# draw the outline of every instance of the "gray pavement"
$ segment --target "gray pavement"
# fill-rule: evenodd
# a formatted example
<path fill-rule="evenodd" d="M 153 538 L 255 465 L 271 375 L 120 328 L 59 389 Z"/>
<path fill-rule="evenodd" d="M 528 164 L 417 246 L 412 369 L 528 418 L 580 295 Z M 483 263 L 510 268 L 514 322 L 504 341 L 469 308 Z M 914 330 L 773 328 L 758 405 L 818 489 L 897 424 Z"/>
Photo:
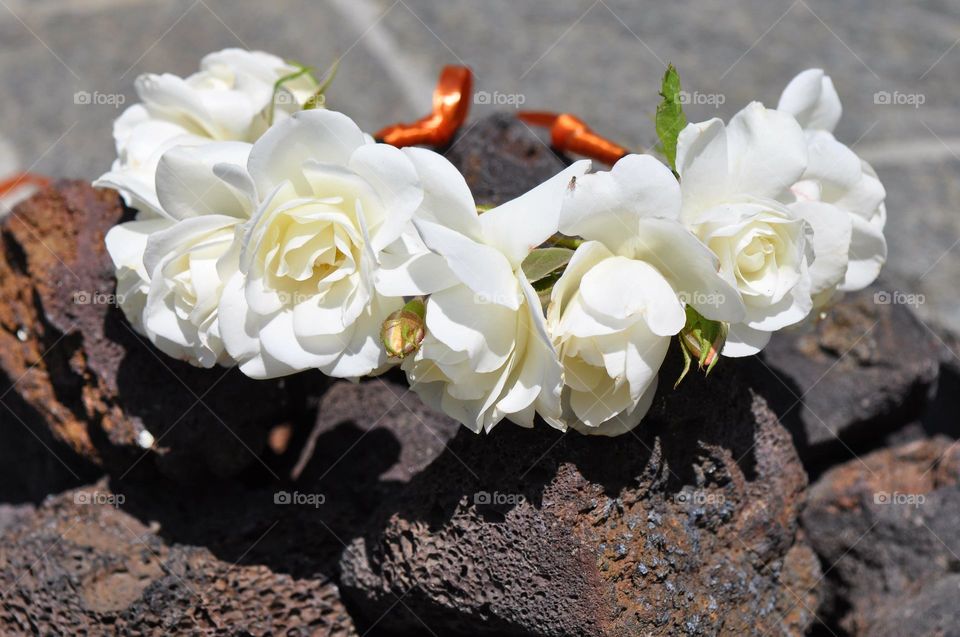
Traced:
<path fill-rule="evenodd" d="M 832 74 L 846 110 L 837 135 L 874 163 L 888 190 L 890 260 L 884 277 L 891 288 L 925 295 L 918 310 L 926 321 L 960 330 L 960 211 L 960 82 L 960 0 L 908 3 L 891 0 L 740 0 L 729 2 L 629 2 L 625 0 L 395 0 L 284 0 L 268 2 L 249 0 L 0 0 L 0 167 L 17 157 L 21 167 L 53 175 L 92 178 L 107 168 L 112 158 L 110 124 L 119 111 L 111 106 L 74 104 L 77 90 L 121 95 L 131 104 L 134 76 L 149 71 L 193 72 L 202 54 L 231 45 L 263 49 L 323 67 L 342 54 L 341 72 L 329 96 L 329 106 L 348 112 L 367 130 L 425 113 L 437 71 L 445 63 L 467 63 L 475 69 L 478 90 L 489 92 L 492 101 L 524 101 L 524 107 L 573 111 L 601 131 L 632 147 L 644 148 L 654 141 L 651 118 L 664 62 L 677 64 L 686 90 L 723 98 L 720 105 L 705 103 L 687 107 L 692 119 L 731 115 L 752 98 L 774 104 L 783 85 L 799 70 L 818 65 Z M 891 93 L 894 104 L 877 103 L 876 92 Z M 492 105 L 477 105 L 474 115 L 502 107 Z M 4 139 L 12 144 L 13 152 L 3 150 Z"/>

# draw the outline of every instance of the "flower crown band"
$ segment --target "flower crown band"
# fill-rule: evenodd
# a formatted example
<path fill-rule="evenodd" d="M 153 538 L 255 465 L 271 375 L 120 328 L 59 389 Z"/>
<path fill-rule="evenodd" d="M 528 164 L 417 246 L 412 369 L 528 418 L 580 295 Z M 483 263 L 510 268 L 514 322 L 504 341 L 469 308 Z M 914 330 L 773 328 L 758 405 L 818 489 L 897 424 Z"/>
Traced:
<path fill-rule="evenodd" d="M 722 357 L 759 353 L 774 332 L 824 312 L 839 295 L 870 285 L 886 260 L 884 189 L 872 167 L 832 135 L 842 108 L 831 78 L 818 69 L 804 71 L 787 83 L 775 110 L 753 101 L 732 117 L 687 124 L 679 76 L 672 66 L 665 71 L 655 118 L 658 145 L 653 154 L 637 154 L 597 134 L 571 113 L 519 112 L 523 122 L 548 129 L 555 149 L 584 157 L 528 192 L 491 209 L 478 206 L 463 176 L 444 156 L 421 146 L 445 147 L 466 120 L 472 95 L 472 74 L 464 67 L 445 67 L 435 92 L 432 113 L 414 123 L 389 126 L 371 137 L 346 115 L 324 107 L 335 67 L 318 80 L 310 69 L 266 53 L 229 49 L 206 55 L 194 76 L 144 75 L 135 80 L 140 102 L 126 109 L 113 125 L 118 158 L 95 185 L 116 189 L 137 213 L 134 219 L 111 228 L 105 241 L 116 270 L 118 300 L 129 322 L 164 353 L 200 366 L 236 365 L 250 378 L 273 378 L 313 369 L 337 378 L 360 378 L 399 365 L 420 398 L 476 432 L 489 431 L 504 418 L 531 427 L 537 415 L 553 427 L 614 436 L 638 426 L 654 399 L 660 367 L 675 337 L 687 362 L 708 373 Z M 591 159 L 612 167 L 594 171 Z"/>

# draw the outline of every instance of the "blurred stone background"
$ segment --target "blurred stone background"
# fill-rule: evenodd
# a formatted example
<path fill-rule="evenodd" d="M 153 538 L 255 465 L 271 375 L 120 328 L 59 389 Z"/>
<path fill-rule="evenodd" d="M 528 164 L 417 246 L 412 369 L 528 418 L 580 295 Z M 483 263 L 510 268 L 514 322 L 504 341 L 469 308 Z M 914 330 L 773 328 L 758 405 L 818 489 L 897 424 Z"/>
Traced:
<path fill-rule="evenodd" d="M 668 60 L 679 66 L 685 90 L 703 97 L 687 109 L 691 120 L 730 116 L 752 98 L 774 105 L 784 84 L 798 71 L 817 65 L 832 75 L 846 109 L 837 136 L 875 165 L 888 191 L 890 256 L 884 277 L 886 289 L 921 295 L 918 310 L 926 322 L 960 330 L 960 299 L 955 286 L 960 277 L 960 182 L 957 178 L 960 161 L 960 85 L 955 81 L 960 59 L 960 2 L 952 0 L 905 4 L 896 0 L 741 0 L 726 2 L 595 0 L 447 0 L 273 0 L 0 0 L 0 173 L 17 167 L 51 175 L 92 178 L 107 169 L 113 157 L 110 123 L 121 111 L 111 104 L 79 104 L 74 96 L 83 91 L 132 104 L 134 77 L 145 72 L 192 73 L 204 53 L 232 45 L 265 50 L 323 68 L 341 55 L 341 70 L 327 101 L 330 107 L 348 112 L 367 130 L 425 114 L 439 67 L 449 63 L 469 64 L 476 74 L 476 89 L 490 96 L 490 104 L 476 104 L 473 116 L 523 103 L 524 108 L 572 111 L 599 131 L 634 148 L 645 148 L 655 140 L 650 116 L 656 105 L 658 81 Z"/>

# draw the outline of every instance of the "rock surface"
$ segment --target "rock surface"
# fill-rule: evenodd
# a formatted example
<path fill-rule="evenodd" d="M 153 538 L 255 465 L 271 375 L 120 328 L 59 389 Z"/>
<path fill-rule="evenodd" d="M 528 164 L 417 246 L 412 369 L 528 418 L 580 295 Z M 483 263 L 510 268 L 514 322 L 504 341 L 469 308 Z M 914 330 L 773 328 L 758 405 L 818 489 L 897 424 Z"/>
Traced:
<path fill-rule="evenodd" d="M 933 434 L 943 434 L 955 438 L 960 438 L 960 420 L 956 417 L 960 409 L 960 338 L 953 332 L 938 330 L 936 336 L 940 343 L 940 369 L 935 396 L 922 419 L 922 427 L 924 431 Z"/>
<path fill-rule="evenodd" d="M 942 346 L 907 306 L 882 302 L 886 297 L 880 287 L 873 287 L 849 295 L 830 309 L 821 321 L 777 333 L 755 363 L 754 383 L 791 433 L 804 463 L 816 469 L 851 456 L 852 452 L 876 447 L 883 435 L 917 419 L 923 414 L 937 382 Z"/>
<path fill-rule="evenodd" d="M 478 204 L 485 205 L 498 205 L 518 196 L 562 170 L 568 164 L 567 160 L 558 155 L 528 126 L 509 114 L 498 113 L 465 125 L 443 154 L 461 171 Z"/>
<path fill-rule="evenodd" d="M 259 382 L 248 379 L 234 369 L 202 370 L 164 356 L 133 331 L 114 303 L 113 268 L 102 241 L 106 231 L 128 214 L 113 191 L 94 189 L 83 182 L 60 182 L 20 205 L 0 228 L 4 248 L 0 257 L 0 393 L 20 406 L 16 419 L 42 439 L 49 434 L 82 458 L 118 476 L 154 467 L 185 482 L 206 477 L 229 477 L 252 465 L 261 465 L 269 428 L 298 419 L 308 414 L 301 397 L 287 387 L 302 380 Z M 3 409 L 3 430 L 15 430 L 16 422 L 6 422 L 15 409 Z"/>
<path fill-rule="evenodd" d="M 757 634 L 766 630 L 800 636 L 811 622 L 817 601 L 818 564 L 809 548 L 796 538 L 797 520 L 807 479 L 787 434 L 762 399 L 752 394 L 735 362 L 708 380 L 688 378 L 677 392 L 661 392 L 647 421 L 631 435 L 609 440 L 559 433 L 542 426 L 528 431 L 505 422 L 484 438 L 462 430 L 439 458 L 375 512 L 369 531 L 351 543 L 341 562 L 344 595 L 390 633 L 407 634 L 424 624 L 458 634 L 499 635 Z M 676 351 L 663 377 L 679 372 Z"/>
<path fill-rule="evenodd" d="M 126 213 L 114 196 L 75 183 L 63 183 L 24 204 L 3 226 L 4 250 L 0 262 L 0 365 L 14 396 L 33 411 L 31 428 L 112 474 L 112 482 L 95 486 L 99 493 L 125 497 L 119 509 L 77 502 L 69 492 L 34 511 L 28 506 L 0 512 L 0 554 L 11 593 L 2 596 L 0 628 L 16 633 L 23 625 L 54 634 L 108 622 L 135 630 L 272 633 L 348 634 L 355 622 L 360 633 L 469 635 L 804 634 L 820 601 L 820 564 L 797 525 L 807 479 L 787 431 L 756 391 L 756 371 L 748 361 L 727 361 L 707 379 L 692 374 L 676 392 L 668 389 L 679 370 L 678 352 L 671 353 L 651 415 L 634 434 L 611 440 L 558 433 L 543 425 L 528 431 L 505 422 L 488 437 L 476 436 L 423 406 L 395 373 L 354 385 L 307 375 L 275 383 L 247 381 L 239 373 L 196 369 L 159 355 L 132 332 L 117 309 L 98 303 L 74 303 L 73 291 L 112 294 L 111 269 L 102 248 L 103 231 Z M 562 161 L 520 124 L 502 116 L 479 121 L 448 149 L 482 202 L 494 203 L 522 192 L 562 167 Z M 55 557 L 68 548 L 82 556 L 78 573 L 45 562 L 38 577 L 28 567 L 50 550 Z M 143 430 L 158 440 L 143 460 Z M 219 598 L 193 594 L 210 586 L 225 587 Z M 76 522 L 86 534 L 78 539 L 69 524 Z"/>
<path fill-rule="evenodd" d="M 871 453 L 829 470 L 811 487 L 802 520 L 806 535 L 820 557 L 839 603 L 827 604 L 840 628 L 856 636 L 895 635 L 935 636 L 960 634 L 960 618 L 956 610 L 960 546 L 960 537 L 955 530 L 960 526 L 960 445 L 941 436 Z"/>
<path fill-rule="evenodd" d="M 4 635 L 46 634 L 205 635 L 307 635 L 342 637 L 358 634 L 340 600 L 335 583 L 324 577 L 300 578 L 273 570 L 261 564 L 244 562 L 245 555 L 231 560 L 216 556 L 209 548 L 168 543 L 160 534 L 159 523 L 145 524 L 120 508 L 124 495 L 111 492 L 104 482 L 52 497 L 33 514 L 12 523 L 0 540 L 0 626 Z M 245 528 L 236 528 L 236 536 L 244 537 Z"/>
<path fill-rule="evenodd" d="M 388 634 L 416 633 L 425 625 L 452 634 L 528 635 L 749 634 L 765 628 L 800 635 L 811 622 L 818 598 L 819 565 L 810 548 L 795 536 L 806 478 L 789 438 L 763 400 L 752 394 L 742 366 L 733 363 L 711 381 L 688 379 L 679 392 L 661 391 L 649 420 L 634 435 L 608 440 L 558 433 L 543 425 L 531 431 L 505 423 L 483 438 L 462 429 L 441 454 L 393 495 L 384 499 L 341 558 L 341 587 L 351 606 Z M 478 121 L 455 140 L 447 154 L 462 171 L 479 201 L 495 204 L 523 192 L 564 165 L 527 127 L 503 115 Z M 676 378 L 679 363 L 676 351 L 663 377 Z"/>
<path fill-rule="evenodd" d="M 406 482 L 437 456 L 459 425 L 426 409 L 412 393 L 389 376 L 356 384 L 341 382 L 331 384 L 320 400 L 316 427 L 298 482 L 200 482 L 186 490 L 161 476 L 148 480 L 105 481 L 51 498 L 36 511 L 29 505 L 0 509 L 0 634 L 100 634 L 106 625 L 119 634 L 286 635 L 353 635 L 376 627 L 376 616 L 365 620 L 367 627 L 358 631 L 340 597 L 336 581 L 338 561 L 347 541 L 367 526 L 370 512 L 403 490 Z"/>

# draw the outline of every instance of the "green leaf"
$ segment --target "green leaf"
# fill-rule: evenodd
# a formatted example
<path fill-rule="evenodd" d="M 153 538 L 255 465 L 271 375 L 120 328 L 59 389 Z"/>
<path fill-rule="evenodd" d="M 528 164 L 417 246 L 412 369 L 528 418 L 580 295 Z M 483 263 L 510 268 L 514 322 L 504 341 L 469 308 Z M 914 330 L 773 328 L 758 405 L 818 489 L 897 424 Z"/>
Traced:
<path fill-rule="evenodd" d="M 559 277 L 559 271 L 567 265 L 574 253 L 571 249 L 559 247 L 547 247 L 533 250 L 524 260 L 521 267 L 528 280 L 533 284 L 555 274 Z"/>
<path fill-rule="evenodd" d="M 681 87 L 679 75 L 673 65 L 669 64 L 663 78 L 662 84 L 659 95 L 663 98 L 656 111 L 655 126 L 660 142 L 659 147 L 665 156 L 671 168 L 675 170 L 677 139 L 680 132 L 687 124 L 680 98 Z"/>
<path fill-rule="evenodd" d="M 546 243 L 550 246 L 556 247 L 567 248 L 571 250 L 575 250 L 584 243 L 584 240 L 577 237 L 569 237 L 559 233 L 557 233 L 550 238 Z"/>
<path fill-rule="evenodd" d="M 674 389 L 676 389 L 689 372 L 692 358 L 690 353 L 682 337 L 679 338 L 680 346 L 684 361 L 683 368 L 679 376 L 674 385 Z"/>

